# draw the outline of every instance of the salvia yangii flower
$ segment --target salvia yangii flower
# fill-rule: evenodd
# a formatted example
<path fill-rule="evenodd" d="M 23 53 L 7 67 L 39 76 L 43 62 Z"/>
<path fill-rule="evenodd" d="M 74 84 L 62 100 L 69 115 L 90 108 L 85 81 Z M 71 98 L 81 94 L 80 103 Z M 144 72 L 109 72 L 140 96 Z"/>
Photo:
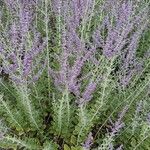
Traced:
<path fill-rule="evenodd" d="M 113 124 L 112 129 L 111 127 L 112 132 L 111 130 L 110 134 L 113 138 L 125 125 L 122 121 L 123 118 L 128 109 L 128 106 L 125 106 L 121 113 L 118 115 L 118 118 L 116 122 L 114 123 Z"/>
<path fill-rule="evenodd" d="M 89 101 L 91 100 L 93 95 L 92 95 L 96 88 L 97 84 L 97 83 L 92 81 L 90 82 L 89 83 L 86 87 L 84 92 L 83 92 L 81 97 L 83 97 L 78 100 L 77 101 L 78 104 L 81 105 L 85 104 Z"/>
<path fill-rule="evenodd" d="M 83 149 L 86 150 L 90 150 L 91 147 L 93 143 L 93 137 L 91 131 L 88 135 L 87 139 L 86 140 L 83 145 Z"/>
<path fill-rule="evenodd" d="M 3 53 L 2 56 L 3 61 L 2 62 L 2 69 L 5 73 L 9 74 L 10 79 L 16 83 L 21 83 L 35 80 L 35 77 L 37 81 L 37 77 L 41 74 L 37 69 L 37 66 L 41 65 L 39 62 L 40 59 L 36 59 L 39 55 L 44 50 L 46 42 L 37 31 L 36 32 L 34 28 L 32 28 L 31 29 L 34 18 L 33 13 L 35 2 L 32 0 L 24 1 L 26 0 L 23 0 L 19 1 L 15 1 L 17 8 L 18 6 L 19 14 L 18 14 L 16 9 L 16 13 L 18 16 L 18 19 L 15 19 L 10 28 L 9 35 L 10 42 L 9 43 L 11 50 L 7 48 L 5 43 L 2 46 L 6 53 Z M 35 33 L 29 44 L 28 37 L 27 37 L 30 33 L 31 32 Z M 33 73 L 37 72 L 37 74 Z"/>

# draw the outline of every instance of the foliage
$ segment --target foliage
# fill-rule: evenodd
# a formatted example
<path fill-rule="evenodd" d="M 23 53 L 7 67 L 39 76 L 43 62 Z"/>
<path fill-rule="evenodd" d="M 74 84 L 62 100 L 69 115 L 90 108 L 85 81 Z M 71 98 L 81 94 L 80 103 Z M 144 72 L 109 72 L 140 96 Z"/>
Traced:
<path fill-rule="evenodd" d="M 149 1 L 115 0 L 44 0 L 0 0 L 0 104 L 0 149 L 27 150 L 122 150 L 148 150 L 150 146 L 149 140 L 150 124 L 150 38 Z"/>

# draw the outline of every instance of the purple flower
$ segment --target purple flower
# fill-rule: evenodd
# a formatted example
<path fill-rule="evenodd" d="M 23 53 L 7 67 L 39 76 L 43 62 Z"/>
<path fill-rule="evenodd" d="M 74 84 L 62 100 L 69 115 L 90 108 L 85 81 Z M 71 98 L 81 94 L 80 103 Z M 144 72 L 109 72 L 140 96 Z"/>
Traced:
<path fill-rule="evenodd" d="M 38 72 L 37 65 L 39 68 L 41 64 L 43 66 L 39 61 L 42 59 L 38 56 L 44 51 L 46 43 L 45 39 L 41 37 L 41 36 L 32 26 L 33 21 L 34 17 L 34 13 L 33 12 L 36 4 L 34 0 L 21 0 L 19 1 L 14 1 L 16 10 L 14 12 L 16 17 L 12 16 L 15 18 L 10 28 L 9 33 L 7 38 L 11 41 L 8 44 L 12 47 L 11 51 L 5 46 L 3 46 L 6 52 L 2 54 L 2 69 L 5 73 L 9 74 L 9 78 L 15 83 L 17 83 L 17 84 L 26 82 L 29 83 L 34 80 L 34 82 L 36 77 L 36 81 L 42 72 L 40 70 L 37 76 L 36 72 Z M 29 35 L 32 31 L 34 36 L 31 36 L 30 43 L 30 45 L 27 36 L 28 33 Z M 11 9 L 10 7 L 12 7 L 10 3 L 12 1 L 6 1 L 6 4 L 11 6 L 7 8 Z"/>
<path fill-rule="evenodd" d="M 46 39 L 41 37 L 40 32 L 39 34 L 36 30 L 34 33 L 34 37 L 32 46 L 30 50 L 28 50 L 27 55 L 33 56 L 31 57 L 34 58 L 38 56 L 36 55 L 38 55 L 42 52 L 46 45 Z"/>
<path fill-rule="evenodd" d="M 136 111 L 135 114 L 138 115 L 142 110 L 143 105 L 143 101 L 141 101 L 137 103 Z"/>
<path fill-rule="evenodd" d="M 110 9 L 111 7 L 111 12 L 110 16 L 106 16 L 106 17 L 104 20 L 106 25 L 107 31 L 108 29 L 108 34 L 106 38 L 105 44 L 103 48 L 103 54 L 108 58 L 115 56 L 113 55 L 118 55 L 126 43 L 128 42 L 126 38 L 133 28 L 133 23 L 128 21 L 133 14 L 132 7 L 132 3 L 128 2 L 129 3 L 123 3 L 123 4 L 116 2 L 116 4 L 112 2 L 108 2 Z M 111 23 L 111 18 L 113 18 L 115 19 L 114 23 L 115 24 Z M 130 25 L 130 29 L 129 27 Z"/>
<path fill-rule="evenodd" d="M 75 95 L 77 97 L 81 96 L 80 95 L 80 86 L 79 77 L 84 66 L 87 61 L 91 59 L 92 55 L 95 53 L 96 49 L 92 47 L 89 50 L 85 48 L 85 43 L 82 41 L 81 40 L 75 30 L 72 26 L 73 25 L 69 24 L 69 29 L 67 30 L 63 30 L 62 35 L 62 50 L 61 54 L 58 59 L 59 65 L 60 63 L 60 68 L 58 72 L 57 73 L 50 68 L 50 74 L 54 80 L 54 82 L 58 89 L 64 89 L 64 87 L 67 87 L 69 91 Z M 70 64 L 70 59 L 73 55 L 73 62 L 74 63 Z"/>
<path fill-rule="evenodd" d="M 29 83 L 36 82 L 41 76 L 43 72 L 46 67 L 47 63 L 47 61 L 46 59 L 44 63 L 42 63 L 41 68 L 42 69 L 39 69 L 37 73 L 34 75 L 33 76 L 33 77 L 30 81 Z"/>
<path fill-rule="evenodd" d="M 31 64 L 32 66 L 33 59 L 31 55 L 26 55 L 23 61 L 23 75 L 24 77 L 28 76 L 29 73 L 31 69 Z"/>
<path fill-rule="evenodd" d="M 81 98 L 76 102 L 80 105 L 81 105 L 85 104 L 91 100 L 93 95 L 92 95 L 96 88 L 97 83 L 92 81 L 90 82 L 89 83 L 86 87 L 85 91 L 83 92 L 81 97 L 83 98 Z"/>
<path fill-rule="evenodd" d="M 3 55 L 4 62 L 2 62 L 3 69 L 6 74 L 11 74 L 16 71 L 17 67 L 18 69 L 18 64 L 16 55 L 13 51 L 12 53 L 9 54 L 9 53 L 5 55 Z"/>
<path fill-rule="evenodd" d="M 132 71 L 134 70 L 130 71 L 129 70 L 128 74 L 122 75 L 120 79 L 120 83 L 123 88 L 124 88 L 128 85 L 130 81 L 133 76 L 134 72 Z"/>
<path fill-rule="evenodd" d="M 21 36 L 20 38 L 20 32 L 19 31 L 20 29 L 18 25 L 14 22 L 11 26 L 10 31 L 10 40 L 13 48 L 16 49 L 18 48 L 21 40 L 20 41 Z"/>
<path fill-rule="evenodd" d="M 20 11 L 20 23 L 21 33 L 23 37 L 29 32 L 29 29 L 33 18 L 32 17 L 31 11 L 30 10 L 26 8 L 22 8 Z"/>
<path fill-rule="evenodd" d="M 83 94 L 82 93 L 82 98 L 86 101 L 87 101 L 91 100 L 92 96 L 90 95 L 95 91 L 96 87 L 97 84 L 94 82 L 90 82 L 86 88 Z"/>
<path fill-rule="evenodd" d="M 60 14 L 62 10 L 63 4 L 62 0 L 53 0 L 52 3 L 52 8 L 54 12 L 56 15 L 60 15 Z"/>
<path fill-rule="evenodd" d="M 122 128 L 126 125 L 122 122 L 122 120 L 123 118 L 128 109 L 128 106 L 125 106 L 121 113 L 118 115 L 118 118 L 116 122 L 111 124 L 113 124 L 113 126 L 111 128 L 112 132 L 111 130 L 110 134 L 113 138 L 121 129 Z M 111 122 L 112 122 L 112 121 L 111 120 Z"/>
<path fill-rule="evenodd" d="M 146 27 L 148 23 L 147 18 L 147 7 L 138 14 L 135 14 L 136 10 L 133 5 L 131 1 L 124 2 L 120 2 L 115 0 L 109 1 L 111 0 L 107 0 L 103 7 L 103 11 L 107 13 L 103 20 L 102 25 L 97 28 L 99 29 L 96 29 L 96 33 L 94 33 L 93 38 L 95 42 L 98 47 L 102 48 L 103 55 L 110 59 L 111 58 L 115 56 L 118 56 L 125 52 L 124 48 L 128 45 L 128 57 L 126 61 L 128 62 L 131 57 L 132 59 L 135 54 L 135 49 L 136 49 L 138 45 L 139 39 L 143 31 Z M 102 30 L 106 31 L 105 36 L 102 36 Z M 143 14 L 143 16 L 141 20 L 139 18 L 140 15 Z M 109 9 L 109 14 L 108 12 Z"/>
<path fill-rule="evenodd" d="M 5 0 L 5 3 L 8 8 L 11 12 L 11 13 L 15 14 L 17 10 L 17 5 L 16 1 L 12 0 Z"/>
<path fill-rule="evenodd" d="M 91 150 L 90 149 L 93 143 L 93 138 L 92 133 L 91 131 L 88 135 L 88 136 L 83 145 L 83 148 L 87 150 Z"/>

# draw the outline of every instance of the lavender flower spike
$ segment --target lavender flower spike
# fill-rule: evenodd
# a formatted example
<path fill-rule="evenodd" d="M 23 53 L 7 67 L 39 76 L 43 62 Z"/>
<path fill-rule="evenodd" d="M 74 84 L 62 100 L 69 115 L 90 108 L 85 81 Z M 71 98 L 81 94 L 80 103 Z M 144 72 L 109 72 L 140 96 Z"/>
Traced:
<path fill-rule="evenodd" d="M 86 150 L 90 150 L 90 148 L 93 143 L 93 137 L 91 132 L 90 132 L 86 140 L 83 145 L 83 149 Z"/>
<path fill-rule="evenodd" d="M 119 132 L 121 128 L 123 128 L 125 124 L 122 122 L 122 120 L 124 116 L 128 109 L 128 106 L 125 106 L 123 110 L 119 115 L 117 121 L 114 123 L 112 129 L 111 127 L 112 130 L 110 134 L 113 138 L 118 132 Z"/>
<path fill-rule="evenodd" d="M 87 86 L 85 90 L 82 95 L 82 97 L 83 98 L 79 99 L 79 103 L 77 100 L 77 102 L 79 105 L 84 104 L 88 102 L 92 99 L 92 94 L 95 90 L 96 88 L 96 84 L 97 86 L 96 82 L 91 81 Z"/>
<path fill-rule="evenodd" d="M 90 82 L 88 86 L 86 87 L 85 91 L 82 95 L 82 98 L 87 101 L 91 100 L 92 96 L 91 94 L 95 91 L 97 83 L 96 85 L 96 82 Z"/>

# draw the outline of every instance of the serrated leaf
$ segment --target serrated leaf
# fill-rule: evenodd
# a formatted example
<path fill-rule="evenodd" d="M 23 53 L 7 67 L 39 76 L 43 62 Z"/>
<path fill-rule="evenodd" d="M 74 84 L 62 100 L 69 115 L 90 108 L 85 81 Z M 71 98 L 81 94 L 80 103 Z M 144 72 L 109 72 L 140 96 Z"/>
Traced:
<path fill-rule="evenodd" d="M 17 144 L 12 143 L 7 141 L 8 140 L 3 139 L 5 140 L 0 140 L 0 148 L 6 149 L 10 149 L 17 150 Z"/>
<path fill-rule="evenodd" d="M 71 150 L 69 146 L 65 144 L 64 145 L 64 150 Z"/>
<path fill-rule="evenodd" d="M 135 138 L 132 138 L 131 143 L 132 147 L 136 147 L 134 146 L 138 143 L 137 142 Z"/>
<path fill-rule="evenodd" d="M 58 149 L 58 145 L 54 143 L 51 141 L 46 141 L 43 145 L 43 149 L 41 150 L 57 150 Z"/>
<path fill-rule="evenodd" d="M 82 150 L 84 149 L 80 146 L 74 147 L 72 145 L 71 150 Z"/>
<path fill-rule="evenodd" d="M 75 145 L 76 143 L 76 137 L 73 135 L 72 134 L 70 142 Z"/>

